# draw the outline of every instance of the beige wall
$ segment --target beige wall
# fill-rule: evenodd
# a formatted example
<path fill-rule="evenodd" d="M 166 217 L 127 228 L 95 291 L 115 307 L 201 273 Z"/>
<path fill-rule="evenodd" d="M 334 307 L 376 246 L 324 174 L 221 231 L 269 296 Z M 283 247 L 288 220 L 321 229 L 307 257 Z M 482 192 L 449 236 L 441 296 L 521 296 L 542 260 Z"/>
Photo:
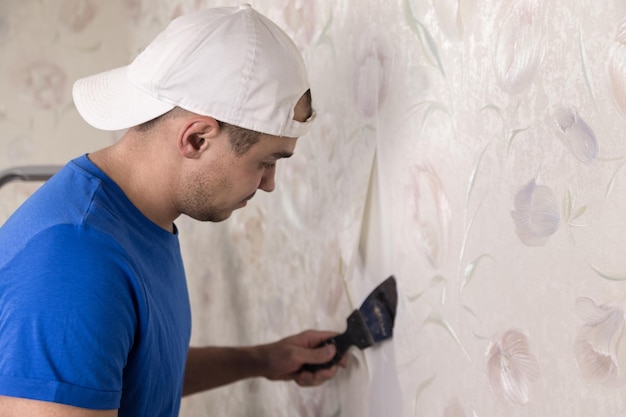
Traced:
<path fill-rule="evenodd" d="M 242 344 L 268 342 L 309 327 L 343 330 L 346 317 L 372 287 L 392 272 L 399 279 L 400 305 L 394 342 L 362 353 L 354 352 L 350 369 L 322 388 L 302 390 L 293 384 L 249 380 L 184 400 L 182 416 L 517 416 L 622 416 L 626 413 L 624 320 L 626 267 L 624 260 L 626 197 L 626 140 L 626 5 L 623 1 L 451 0 L 260 0 L 251 2 L 294 36 L 308 63 L 319 120 L 313 131 L 299 142 L 296 156 L 279 166 L 276 192 L 261 196 L 221 225 L 179 220 L 194 313 L 194 344 Z M 71 103 L 71 84 L 76 77 L 124 64 L 175 15 L 206 6 L 238 2 L 194 1 L 3 0 L 0 5 L 0 168 L 37 163 L 59 163 L 114 141 L 118 135 L 93 131 L 81 121 Z M 14 184 L 0 190 L 0 218 L 5 218 L 35 186 Z"/>

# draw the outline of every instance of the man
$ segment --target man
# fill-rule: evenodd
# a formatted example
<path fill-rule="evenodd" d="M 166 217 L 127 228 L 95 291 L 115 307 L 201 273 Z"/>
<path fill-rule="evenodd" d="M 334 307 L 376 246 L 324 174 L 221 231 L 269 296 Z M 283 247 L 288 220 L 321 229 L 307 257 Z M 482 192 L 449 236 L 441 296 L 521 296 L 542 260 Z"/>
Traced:
<path fill-rule="evenodd" d="M 334 333 L 309 331 L 266 345 L 235 348 L 213 347 L 189 348 L 191 325 L 189 302 L 174 219 L 183 214 L 202 221 L 223 221 L 252 198 L 257 189 L 272 192 L 277 160 L 293 155 L 297 138 L 306 132 L 314 117 L 306 72 L 298 50 L 283 31 L 249 6 L 209 9 L 175 19 L 130 65 L 79 80 L 74 87 L 74 101 L 82 117 L 94 127 L 107 130 L 128 129 L 124 136 L 112 146 L 75 159 L 39 189 L 0 229 L 0 417 L 45 416 L 88 417 L 93 416 L 172 417 L 178 414 L 181 396 L 251 377 L 296 381 L 299 385 L 315 385 L 335 376 L 336 367 L 312 373 L 300 370 L 305 363 L 322 364 L 331 360 L 335 351 L 333 346 L 316 347 Z"/>

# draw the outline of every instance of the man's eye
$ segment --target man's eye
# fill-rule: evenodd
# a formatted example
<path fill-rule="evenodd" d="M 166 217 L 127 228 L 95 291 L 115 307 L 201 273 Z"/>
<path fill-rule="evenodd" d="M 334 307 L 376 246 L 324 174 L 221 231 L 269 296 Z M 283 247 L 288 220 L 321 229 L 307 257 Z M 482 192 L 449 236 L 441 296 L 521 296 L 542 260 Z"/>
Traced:
<path fill-rule="evenodd" d="M 262 166 L 266 169 L 271 169 L 275 167 L 276 163 L 277 162 L 273 162 L 269 163 L 262 163 Z"/>

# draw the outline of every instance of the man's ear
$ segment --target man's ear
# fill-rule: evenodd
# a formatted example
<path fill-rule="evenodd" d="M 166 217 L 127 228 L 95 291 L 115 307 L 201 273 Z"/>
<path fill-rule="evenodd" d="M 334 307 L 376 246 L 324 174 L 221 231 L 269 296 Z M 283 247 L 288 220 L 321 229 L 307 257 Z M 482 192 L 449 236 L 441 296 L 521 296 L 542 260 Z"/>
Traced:
<path fill-rule="evenodd" d="M 183 157 L 195 159 L 199 157 L 209 147 L 212 140 L 219 135 L 220 127 L 217 121 L 214 118 L 203 116 L 188 119 L 179 132 L 177 142 L 179 151 Z"/>

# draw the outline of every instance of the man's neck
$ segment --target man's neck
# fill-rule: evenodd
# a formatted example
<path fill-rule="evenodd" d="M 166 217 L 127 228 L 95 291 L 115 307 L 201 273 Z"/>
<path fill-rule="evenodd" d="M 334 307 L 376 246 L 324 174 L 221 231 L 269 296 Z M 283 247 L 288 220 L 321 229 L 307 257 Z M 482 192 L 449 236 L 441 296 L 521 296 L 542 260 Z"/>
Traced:
<path fill-rule="evenodd" d="M 158 169 L 158 163 L 159 159 L 158 155 L 152 155 L 148 148 L 139 150 L 127 133 L 120 141 L 113 145 L 95 152 L 88 155 L 89 159 L 118 185 L 137 209 L 158 226 L 170 232 L 174 232 L 173 222 L 178 215 L 173 208 L 167 205 L 172 201 L 168 196 L 168 187 L 164 183 L 161 173 L 168 170 L 165 166 Z"/>

